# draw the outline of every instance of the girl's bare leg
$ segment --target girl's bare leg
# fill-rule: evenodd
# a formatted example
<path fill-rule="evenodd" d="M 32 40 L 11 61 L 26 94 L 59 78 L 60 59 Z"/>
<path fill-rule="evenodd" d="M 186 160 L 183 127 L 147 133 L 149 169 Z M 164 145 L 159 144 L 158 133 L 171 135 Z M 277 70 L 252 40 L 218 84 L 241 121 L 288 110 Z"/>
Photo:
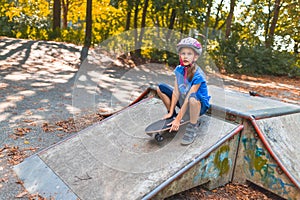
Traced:
<path fill-rule="evenodd" d="M 161 92 L 159 88 L 157 88 L 157 93 L 160 98 L 163 102 L 166 107 L 166 108 L 169 112 L 171 104 L 171 99 L 169 99 L 169 97 L 163 93 Z"/>
<path fill-rule="evenodd" d="M 195 124 L 196 124 L 199 117 L 201 106 L 201 105 L 200 101 L 199 101 L 194 98 L 189 98 L 189 102 L 190 118 L 190 123 Z"/>

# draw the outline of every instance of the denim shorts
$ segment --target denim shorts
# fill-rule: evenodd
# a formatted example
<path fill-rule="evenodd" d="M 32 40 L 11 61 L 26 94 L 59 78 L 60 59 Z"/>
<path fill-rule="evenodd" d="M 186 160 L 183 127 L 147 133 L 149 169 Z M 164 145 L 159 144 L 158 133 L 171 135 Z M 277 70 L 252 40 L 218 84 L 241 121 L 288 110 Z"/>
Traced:
<path fill-rule="evenodd" d="M 159 88 L 162 93 L 169 97 L 170 101 L 172 98 L 172 96 L 174 88 L 167 84 L 163 83 L 162 83 L 158 85 Z M 202 115 L 206 113 L 209 107 L 207 106 L 203 103 L 201 101 L 196 94 L 197 93 L 192 93 L 189 98 L 194 98 L 199 101 L 200 101 L 201 105 L 201 108 L 200 115 Z M 177 107 L 181 108 L 182 103 L 183 105 L 184 99 L 185 99 L 183 95 L 180 95 L 178 102 L 176 104 Z"/>

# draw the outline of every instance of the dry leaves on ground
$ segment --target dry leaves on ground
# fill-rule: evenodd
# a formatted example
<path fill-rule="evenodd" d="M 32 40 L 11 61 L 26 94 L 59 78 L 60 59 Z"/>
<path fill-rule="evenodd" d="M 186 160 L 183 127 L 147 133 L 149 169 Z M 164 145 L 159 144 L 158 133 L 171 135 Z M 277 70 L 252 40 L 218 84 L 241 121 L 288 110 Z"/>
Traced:
<path fill-rule="evenodd" d="M 167 200 L 204 200 L 202 199 L 209 200 L 233 200 L 231 199 L 240 200 L 281 200 L 283 199 L 279 197 L 262 189 L 257 186 L 253 185 L 249 185 L 229 183 L 224 186 L 225 187 L 220 187 L 210 191 L 200 186 L 168 198 Z"/>
<path fill-rule="evenodd" d="M 5 157 L 10 165 L 16 165 L 23 161 L 26 157 L 28 157 L 27 151 L 31 151 L 34 152 L 39 148 L 34 148 L 32 147 L 21 149 L 17 146 L 12 146 L 4 145 L 4 147 L 0 149 L 0 158 L 1 158 Z"/>
<path fill-rule="evenodd" d="M 265 96 L 269 98 L 273 98 L 289 103 L 300 104 L 300 78 L 298 77 L 292 78 L 288 77 L 266 76 L 268 75 L 262 76 L 255 76 L 257 77 L 252 76 L 232 74 L 228 75 L 224 74 L 218 76 L 222 79 L 226 88 L 227 88 L 245 93 L 247 93 L 250 91 L 254 91 L 261 95 Z"/>
<path fill-rule="evenodd" d="M 14 131 L 14 133 L 15 135 L 20 137 L 24 136 L 31 131 L 31 128 L 16 128 Z"/>
<path fill-rule="evenodd" d="M 89 126 L 102 120 L 104 117 L 96 113 L 95 114 L 91 114 L 85 115 L 78 117 L 75 118 L 77 119 L 71 118 L 66 119 L 68 120 L 62 120 L 58 121 L 53 124 L 49 123 L 43 123 L 42 128 L 44 132 L 51 132 L 58 131 L 62 131 L 66 133 L 72 133 L 80 131 Z"/>

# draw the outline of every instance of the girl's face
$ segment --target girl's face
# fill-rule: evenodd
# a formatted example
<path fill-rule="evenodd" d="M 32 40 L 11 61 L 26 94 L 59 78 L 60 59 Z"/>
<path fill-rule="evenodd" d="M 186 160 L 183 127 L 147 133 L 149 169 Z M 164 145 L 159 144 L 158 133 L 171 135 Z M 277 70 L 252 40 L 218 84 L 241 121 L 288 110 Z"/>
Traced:
<path fill-rule="evenodd" d="M 194 63 L 198 58 L 198 54 L 196 54 L 192 48 L 183 47 L 185 48 L 181 48 L 179 54 L 181 60 L 185 67 L 186 66 L 187 66 Z"/>

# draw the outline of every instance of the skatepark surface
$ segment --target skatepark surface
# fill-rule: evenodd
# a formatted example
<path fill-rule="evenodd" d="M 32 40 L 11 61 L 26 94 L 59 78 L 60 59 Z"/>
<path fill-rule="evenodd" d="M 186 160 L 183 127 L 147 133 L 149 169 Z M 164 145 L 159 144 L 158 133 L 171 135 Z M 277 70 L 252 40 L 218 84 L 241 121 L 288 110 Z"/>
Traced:
<path fill-rule="evenodd" d="M 132 101 L 151 83 L 155 85 L 162 80 L 165 82 L 172 83 L 173 78 L 170 72 L 166 72 L 162 69 L 152 69 L 150 65 L 140 69 L 135 69 L 125 72 L 119 77 L 113 76 L 103 69 L 93 72 L 94 65 L 87 64 L 83 71 L 78 73 L 78 78 L 74 92 L 73 106 L 77 108 L 77 114 L 90 109 L 111 108 L 107 110 L 103 109 L 103 113 L 112 113 L 121 110 L 102 121 L 26 159 L 18 165 L 14 169 L 26 188 L 31 193 L 38 193 L 46 197 L 54 197 L 58 199 L 145 199 L 154 198 L 161 191 L 185 173 L 194 164 L 209 161 L 209 156 L 225 142 L 229 141 L 233 136 L 241 132 L 244 127 L 242 119 L 255 120 L 270 148 L 271 155 L 278 163 L 293 185 L 298 191 L 300 183 L 299 176 L 300 166 L 298 162 L 300 149 L 297 145 L 300 141 L 298 136 L 300 124 L 300 107 L 267 98 L 255 97 L 245 94 L 228 90 L 209 82 L 209 92 L 212 97 L 210 113 L 200 117 L 201 125 L 198 131 L 199 135 L 194 143 L 188 146 L 181 146 L 180 142 L 185 130 L 185 126 L 181 127 L 178 133 L 169 133 L 166 140 L 161 143 L 156 142 L 144 132 L 145 127 L 152 122 L 162 118 L 166 111 L 161 101 L 154 97 L 149 97 L 129 107 L 125 107 Z M 228 151 L 230 155 L 220 155 L 222 162 L 227 157 L 228 175 L 219 181 L 221 185 L 232 181 L 236 163 L 237 151 Z M 193 176 L 194 185 L 211 181 L 220 177 L 220 170 L 212 167 L 208 177 L 201 171 Z M 232 143 L 231 149 L 239 149 L 240 136 Z M 190 189 L 182 184 L 180 190 Z M 228 120 L 228 114 L 236 118 Z M 213 165 L 205 162 L 205 167 Z M 299 197 L 298 193 L 292 195 Z M 232 155 L 233 159 L 229 159 Z"/>

